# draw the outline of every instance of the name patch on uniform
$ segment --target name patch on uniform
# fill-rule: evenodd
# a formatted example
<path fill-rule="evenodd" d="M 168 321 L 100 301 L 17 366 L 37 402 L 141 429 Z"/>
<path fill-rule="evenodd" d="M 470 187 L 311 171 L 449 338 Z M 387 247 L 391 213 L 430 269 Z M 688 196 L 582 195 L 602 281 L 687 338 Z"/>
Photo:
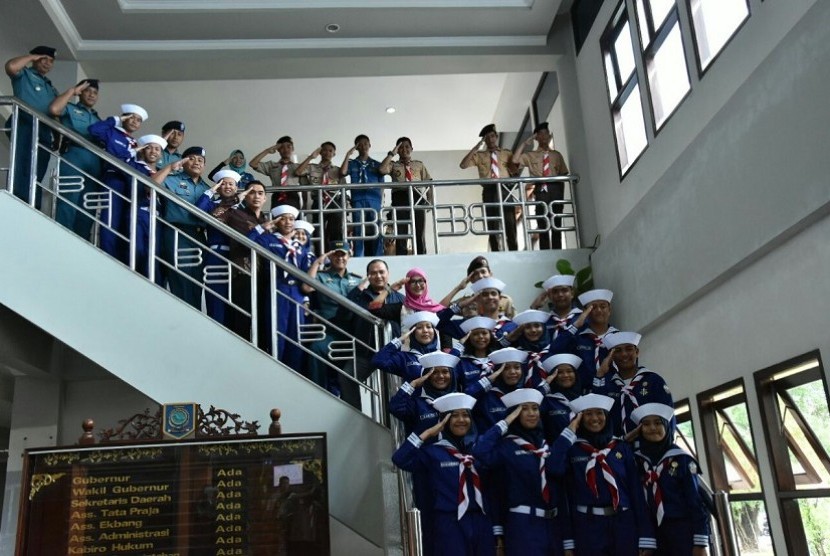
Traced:
<path fill-rule="evenodd" d="M 459 463 L 455 461 L 444 461 L 446 462 L 441 462 L 440 466 L 441 468 L 448 467 L 458 467 Z"/>

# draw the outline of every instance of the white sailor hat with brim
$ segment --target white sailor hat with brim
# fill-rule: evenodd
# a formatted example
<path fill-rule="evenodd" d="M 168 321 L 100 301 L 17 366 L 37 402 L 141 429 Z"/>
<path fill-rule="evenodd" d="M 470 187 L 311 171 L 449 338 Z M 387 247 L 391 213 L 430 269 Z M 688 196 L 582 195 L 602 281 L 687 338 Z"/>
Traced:
<path fill-rule="evenodd" d="M 295 217 L 299 214 L 299 210 L 291 205 L 280 205 L 271 209 L 271 214 L 272 218 L 277 218 L 284 215 L 289 214 Z"/>
<path fill-rule="evenodd" d="M 501 402 L 508 408 L 514 407 L 526 403 L 531 403 L 540 404 L 543 399 L 542 393 L 535 389 L 529 388 L 519 388 L 501 397 Z"/>
<path fill-rule="evenodd" d="M 460 360 L 457 356 L 439 351 L 438 351 L 418 356 L 418 362 L 425 370 L 437 367 L 443 367 L 454 368 Z"/>
<path fill-rule="evenodd" d="M 542 285 L 545 290 L 551 289 L 555 287 L 573 287 L 575 276 L 573 275 L 553 275 L 544 281 Z"/>
<path fill-rule="evenodd" d="M 503 348 L 492 352 L 489 356 L 491 362 L 495 365 L 499 365 L 510 362 L 524 363 L 528 357 L 528 352 L 515 348 L 509 347 L 507 348 Z"/>
<path fill-rule="evenodd" d="M 491 318 L 482 316 L 476 316 L 465 320 L 460 323 L 460 328 L 466 333 L 470 332 L 476 329 L 483 329 L 492 330 L 497 326 L 497 321 Z"/>
<path fill-rule="evenodd" d="M 307 232 L 307 234 L 313 234 L 315 229 L 312 224 L 304 220 L 295 220 L 294 225 L 295 230 L 299 229 Z"/>
<path fill-rule="evenodd" d="M 623 331 L 605 335 L 602 342 L 609 350 L 622 345 L 629 345 L 639 346 L 642 337 L 639 333 Z"/>
<path fill-rule="evenodd" d="M 614 399 L 610 397 L 592 393 L 584 395 L 569 402 L 569 406 L 574 413 L 578 413 L 590 409 L 601 409 L 605 411 L 610 411 L 614 404 Z"/>
<path fill-rule="evenodd" d="M 167 149 L 167 141 L 160 136 L 152 134 L 148 134 L 141 137 L 137 140 L 138 146 L 144 146 L 150 144 L 156 144 L 160 146 L 162 150 Z"/>
<path fill-rule="evenodd" d="M 444 395 L 437 398 L 433 401 L 433 408 L 442 414 L 456 410 L 471 410 L 474 406 L 476 402 L 475 398 L 466 394 L 457 392 Z"/>
<path fill-rule="evenodd" d="M 506 288 L 506 284 L 500 280 L 496 278 L 490 277 L 486 277 L 488 278 L 483 278 L 471 284 L 471 288 L 473 292 L 477 293 L 483 290 L 488 289 L 495 289 L 501 292 Z"/>
<path fill-rule="evenodd" d="M 146 110 L 140 106 L 135 104 L 123 104 L 120 106 L 122 114 L 135 114 L 141 117 L 143 123 L 148 120 L 149 116 Z"/>
<path fill-rule="evenodd" d="M 613 293 L 611 290 L 603 289 L 595 289 L 584 293 L 578 297 L 580 303 L 584 306 L 586 306 L 590 303 L 596 301 L 605 301 L 609 303 L 612 301 Z"/>
<path fill-rule="evenodd" d="M 550 373 L 559 366 L 565 364 L 569 365 L 576 370 L 582 364 L 582 359 L 575 355 L 567 353 L 560 354 L 557 354 L 547 358 L 541 363 L 546 372 Z"/>
<path fill-rule="evenodd" d="M 217 183 L 226 178 L 231 178 L 235 182 L 239 182 L 241 178 L 240 174 L 234 170 L 226 169 L 227 170 L 222 170 L 213 175 L 213 179 L 215 183 Z"/>
<path fill-rule="evenodd" d="M 531 323 L 536 323 L 545 324 L 550 318 L 550 314 L 544 311 L 529 309 L 518 314 L 513 317 L 512 321 L 519 326 Z"/>
<path fill-rule="evenodd" d="M 648 416 L 658 416 L 667 421 L 670 422 L 674 415 L 674 408 L 665 404 L 657 403 L 648 403 L 640 406 L 633 410 L 630 415 L 630 419 L 636 424 L 639 424 L 642 419 Z"/>
<path fill-rule="evenodd" d="M 417 312 L 408 314 L 403 317 L 401 325 L 403 329 L 407 330 L 422 322 L 427 322 L 435 326 L 437 326 L 439 319 L 435 313 L 427 311 L 419 311 Z"/>

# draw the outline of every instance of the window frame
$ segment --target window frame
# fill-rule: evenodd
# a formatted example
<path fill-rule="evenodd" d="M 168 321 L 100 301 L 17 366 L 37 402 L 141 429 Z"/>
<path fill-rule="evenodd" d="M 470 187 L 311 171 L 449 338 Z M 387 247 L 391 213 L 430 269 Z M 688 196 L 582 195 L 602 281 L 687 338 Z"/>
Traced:
<path fill-rule="evenodd" d="M 824 366 L 819 351 L 815 350 L 756 372 L 754 378 L 763 425 L 764 439 L 769 453 L 773 479 L 773 494 L 780 512 L 785 542 L 789 554 L 809 554 L 809 549 L 798 500 L 812 498 L 830 498 L 830 488 L 805 489 L 799 490 L 788 452 L 788 442 L 780 442 L 784 435 L 777 398 L 779 391 L 778 384 L 785 390 L 819 380 L 822 384 L 826 403 L 830 408 L 830 391 Z M 813 360 L 818 360 L 818 366 L 774 381 L 775 375 Z M 819 447 L 827 456 L 827 452 L 821 445 Z M 803 417 L 796 407 L 799 416 L 803 421 Z"/>
<path fill-rule="evenodd" d="M 699 449 L 697 439 L 697 432 L 695 428 L 692 410 L 691 400 L 689 398 L 685 398 L 674 402 L 675 416 L 677 420 L 678 428 L 676 435 L 682 436 L 683 440 L 683 447 L 691 445 L 694 449 L 693 453 L 689 454 L 698 460 L 698 455 Z M 679 430 L 679 425 L 686 422 L 690 423 L 693 435 L 691 443 Z M 681 421 L 677 416 L 677 408 L 688 408 L 688 420 L 685 419 Z"/>
<path fill-rule="evenodd" d="M 646 135 L 646 144 L 630 162 L 625 170 L 623 170 L 620 155 L 620 146 L 616 129 L 615 114 L 621 113 L 622 107 L 639 84 L 637 57 L 634 40 L 630 35 L 632 29 L 636 31 L 635 23 L 633 23 L 625 0 L 621 0 L 612 12 L 611 19 L 607 25 L 605 30 L 600 38 L 600 52 L 607 98 L 609 105 L 610 124 L 615 147 L 615 153 L 620 181 L 630 172 L 649 147 L 649 141 L 645 119 L 646 114 L 641 101 L 640 110 L 643 116 L 644 131 Z M 624 83 L 619 72 L 619 65 L 616 50 L 612 47 L 624 30 L 626 22 L 629 24 L 629 37 L 634 55 L 634 68 L 629 78 Z M 609 77 L 605 59 L 606 54 L 611 55 L 611 65 L 614 71 L 613 77 L 618 91 L 616 96 L 612 98 L 609 86 Z M 642 100 L 642 87 L 640 94 Z"/>
<path fill-rule="evenodd" d="M 643 45 L 642 32 L 639 28 L 640 23 L 639 2 L 634 2 L 635 17 L 639 31 L 637 34 L 643 66 L 645 70 L 646 93 L 651 113 L 651 125 L 653 136 L 657 137 L 692 92 L 692 78 L 689 67 L 683 30 L 681 23 L 680 10 L 676 0 L 672 9 L 658 28 L 654 28 L 654 23 L 650 0 L 642 0 L 645 18 L 648 28 L 646 32 L 650 39 L 648 47 Z M 648 61 L 652 59 L 668 37 L 674 24 L 678 25 L 683 53 L 683 58 L 688 84 L 688 89 L 658 126 L 648 69 Z"/>
<path fill-rule="evenodd" d="M 751 4 L 749 0 L 743 0 L 747 7 L 747 15 L 741 23 L 736 27 L 717 53 L 711 59 L 706 68 L 702 68 L 702 61 L 700 55 L 697 30 L 694 22 L 694 18 L 691 4 L 692 0 L 685 0 L 686 8 L 689 19 L 693 47 L 698 73 L 698 79 L 701 80 L 708 70 L 713 67 L 720 56 L 726 50 L 733 40 L 752 16 Z"/>

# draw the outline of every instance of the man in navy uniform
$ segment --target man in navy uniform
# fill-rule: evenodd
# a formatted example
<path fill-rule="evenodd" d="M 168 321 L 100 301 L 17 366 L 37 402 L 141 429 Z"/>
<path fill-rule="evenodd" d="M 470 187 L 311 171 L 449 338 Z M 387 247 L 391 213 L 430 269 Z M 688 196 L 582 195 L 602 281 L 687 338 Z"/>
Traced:
<path fill-rule="evenodd" d="M 67 190 L 57 201 L 56 220 L 85 239 L 89 239 L 94 217 L 83 206 L 83 199 L 90 193 L 95 193 L 100 189 L 96 181 L 101 171 L 100 159 L 90 151 L 72 142 L 68 142 L 62 150 L 63 154 L 59 170 L 61 181 L 79 181 L 81 184 L 67 183 Z M 52 116 L 60 118 L 62 124 L 90 141 L 94 141 L 88 130 L 89 126 L 102 121 L 94 107 L 98 99 L 99 89 L 99 79 L 84 79 L 75 86 L 68 89 L 53 100 L 49 107 L 49 112 Z M 69 102 L 74 96 L 78 96 L 78 102 Z"/>
<path fill-rule="evenodd" d="M 185 124 L 180 121 L 173 120 L 164 124 L 161 135 L 167 142 L 167 146 L 162 153 L 162 158 L 158 165 L 161 167 L 166 166 L 178 160 L 182 160 L 182 156 L 177 149 L 182 145 L 185 134 Z"/>
<path fill-rule="evenodd" d="M 37 46 L 31 50 L 29 54 L 10 59 L 5 64 L 5 72 L 11 79 L 14 96 L 44 115 L 48 114 L 49 105 L 59 94 L 46 75 L 51 71 L 55 60 L 56 49 L 48 46 Z M 33 120 L 31 116 L 21 111 L 18 119 L 15 158 L 14 195 L 26 202 L 29 198 L 29 184 L 34 169 L 37 183 L 43 180 L 49 160 L 48 152 L 38 148 L 36 168 L 31 167 Z M 38 135 L 38 142 L 51 149 L 52 133 L 48 126 L 40 125 Z M 42 196 L 41 189 L 35 185 L 35 206 L 39 208 Z M 5 127 L 10 128 L 8 120 Z"/>
<path fill-rule="evenodd" d="M 329 251 L 317 258 L 312 264 L 308 272 L 309 276 L 322 283 L 327 289 L 331 289 L 344 296 L 359 285 L 362 279 L 359 275 L 348 271 L 347 267 L 351 254 L 350 244 L 343 241 L 334 241 L 329 243 Z M 334 325 L 348 331 L 348 323 L 340 321 L 336 318 L 339 306 L 337 302 L 324 294 L 318 294 L 313 297 L 314 310 L 321 317 L 329 322 L 322 322 L 325 327 L 325 339 L 313 342 L 310 349 L 320 358 L 334 365 L 339 364 L 329 358 L 329 346 L 331 342 L 342 338 L 342 334 L 331 327 Z M 329 390 L 332 394 L 339 396 L 342 390 L 337 372 L 315 357 L 310 357 L 308 361 L 309 373 L 313 381 Z M 319 269 L 327 260 L 330 264 L 323 270 Z M 306 293 L 311 293 L 310 289 L 303 288 Z"/>
<path fill-rule="evenodd" d="M 204 244 L 204 223 L 191 212 L 173 203 L 165 203 L 164 208 L 164 219 L 167 224 L 163 226 L 162 245 L 163 255 L 172 268 L 166 272 L 171 292 L 197 309 L 201 309 L 202 281 L 202 264 L 191 262 L 197 258 L 193 251 L 200 248 L 199 243 Z M 205 149 L 201 147 L 190 147 L 183 152 L 182 159 L 160 169 L 151 177 L 156 183 L 165 187 L 181 199 L 195 206 L 195 202 L 210 188 L 201 176 L 205 166 Z M 187 267 L 178 261 L 182 251 L 187 259 Z M 175 250 L 175 229 L 179 230 L 178 250 Z"/>

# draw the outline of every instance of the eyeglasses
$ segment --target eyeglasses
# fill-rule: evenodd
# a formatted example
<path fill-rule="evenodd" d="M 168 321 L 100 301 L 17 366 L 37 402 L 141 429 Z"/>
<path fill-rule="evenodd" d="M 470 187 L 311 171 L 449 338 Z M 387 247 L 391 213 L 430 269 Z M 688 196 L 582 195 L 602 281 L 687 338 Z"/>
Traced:
<path fill-rule="evenodd" d="M 426 283 L 426 281 L 422 279 L 413 279 L 408 282 L 411 285 L 425 285 Z"/>

